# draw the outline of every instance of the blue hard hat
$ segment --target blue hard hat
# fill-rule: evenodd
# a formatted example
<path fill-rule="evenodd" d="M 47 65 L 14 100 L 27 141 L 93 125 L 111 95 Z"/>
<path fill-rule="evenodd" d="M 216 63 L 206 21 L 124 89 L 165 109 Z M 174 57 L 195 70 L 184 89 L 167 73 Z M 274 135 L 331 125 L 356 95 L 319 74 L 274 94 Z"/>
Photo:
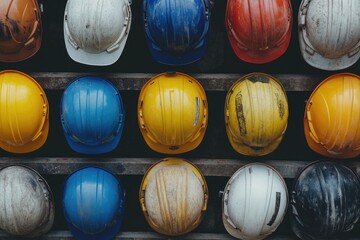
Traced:
<path fill-rule="evenodd" d="M 103 78 L 91 76 L 85 76 L 77 79 L 67 86 L 62 96 L 60 110 L 61 122 L 65 137 L 68 143 L 73 150 L 80 153 L 91 154 L 96 154 L 105 153 L 113 150 L 118 144 L 123 130 L 125 114 L 121 96 L 115 87 L 109 82 Z"/>
<path fill-rule="evenodd" d="M 207 45 L 208 39 L 207 35 L 209 27 L 210 13 L 210 4 L 209 0 L 148 0 L 143 0 L 143 18 L 146 38 L 151 55 L 158 62 L 169 65 L 183 65 L 192 63 L 200 59 L 205 53 Z"/>
<path fill-rule="evenodd" d="M 112 174 L 100 168 L 94 167 L 86 167 L 71 174 L 65 182 L 63 196 L 63 209 L 65 218 L 68 226 L 71 232 L 77 240 L 108 240 L 113 239 L 120 229 L 122 222 L 124 211 L 124 191 L 118 179 Z"/>

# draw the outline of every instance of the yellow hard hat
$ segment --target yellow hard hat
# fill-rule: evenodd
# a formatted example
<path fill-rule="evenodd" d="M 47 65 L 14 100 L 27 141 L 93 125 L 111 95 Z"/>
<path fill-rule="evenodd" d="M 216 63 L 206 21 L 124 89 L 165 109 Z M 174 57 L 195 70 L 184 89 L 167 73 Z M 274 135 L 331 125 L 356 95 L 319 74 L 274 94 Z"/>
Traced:
<path fill-rule="evenodd" d="M 274 151 L 280 143 L 287 128 L 288 116 L 288 103 L 286 93 L 280 81 L 272 76 L 262 73 L 252 73 L 244 76 L 234 83 L 227 94 L 225 105 L 225 122 L 228 139 L 234 149 L 241 154 L 253 156 L 259 156 L 268 154 Z"/>
<path fill-rule="evenodd" d="M 318 85 L 311 95 L 307 102 L 304 117 L 304 130 L 306 139 L 309 146 L 312 150 L 324 156 L 336 158 L 351 158 L 360 155 L 360 76 L 349 73 L 338 73 L 327 78 Z"/>
<path fill-rule="evenodd" d="M 148 169 L 143 178 L 140 188 L 139 197 L 141 208 L 148 223 L 154 230 L 162 234 L 173 236 L 178 236 L 190 232 L 200 224 L 207 209 L 208 193 L 207 185 L 205 179 L 198 168 L 195 165 L 184 159 L 174 158 L 166 158 L 157 162 Z"/>
<path fill-rule="evenodd" d="M 21 72 L 13 70 L 0 71 L 0 147 L 8 152 L 17 153 L 27 153 L 38 149 L 44 144 L 48 136 L 49 122 L 49 113 L 48 102 L 45 93 L 39 84 L 31 77 Z"/>
<path fill-rule="evenodd" d="M 200 144 L 204 136 L 207 125 L 208 117 L 208 109 L 206 96 L 205 92 L 200 83 L 190 76 L 182 73 L 175 72 L 173 73 L 162 73 L 150 79 L 143 87 L 140 93 L 138 104 L 138 120 L 140 129 L 145 141 L 151 149 L 160 153 L 175 154 L 187 152 L 192 150 Z"/>

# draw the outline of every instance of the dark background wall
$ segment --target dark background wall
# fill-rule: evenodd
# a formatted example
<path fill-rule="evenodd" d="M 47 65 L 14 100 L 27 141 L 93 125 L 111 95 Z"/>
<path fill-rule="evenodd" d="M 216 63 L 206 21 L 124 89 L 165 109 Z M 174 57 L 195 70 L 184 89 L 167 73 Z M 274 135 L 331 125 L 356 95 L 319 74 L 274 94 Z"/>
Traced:
<path fill-rule="evenodd" d="M 131 6 L 133 16 L 131 30 L 123 53 L 119 60 L 111 66 L 99 67 L 83 65 L 72 61 L 65 49 L 63 34 L 63 17 L 66 0 L 47 1 L 40 0 L 44 8 L 42 16 L 43 30 L 43 40 L 41 48 L 37 54 L 28 60 L 17 63 L 0 63 L 0 70 L 9 69 L 16 69 L 30 74 L 34 72 L 78 72 L 80 76 L 92 73 L 151 73 L 155 74 L 170 70 L 184 72 L 188 74 L 195 73 L 239 73 L 243 74 L 256 71 L 271 74 L 320 74 L 329 76 L 335 73 L 323 71 L 309 66 L 303 59 L 299 50 L 297 20 L 297 16 L 300 0 L 291 0 L 293 11 L 293 28 L 292 37 L 289 48 L 283 56 L 273 62 L 259 65 L 246 63 L 238 59 L 233 52 L 228 42 L 225 30 L 224 20 L 226 0 L 215 0 L 213 4 L 209 36 L 209 44 L 205 57 L 198 62 L 182 67 L 170 67 L 155 62 L 148 52 L 144 36 L 141 17 L 142 11 L 142 1 L 134 0 Z M 282 142 L 276 151 L 264 157 L 247 157 L 239 154 L 232 149 L 226 136 L 223 111 L 226 92 L 207 91 L 209 110 L 209 122 L 205 136 L 200 146 L 191 152 L 178 155 L 183 158 L 225 158 L 255 160 L 313 161 L 322 158 L 307 147 L 303 132 L 303 114 L 306 100 L 311 92 L 287 92 L 290 112 L 287 131 Z M 120 91 L 126 108 L 126 118 L 124 131 L 119 146 L 112 152 L 105 154 L 93 156 L 82 155 L 72 151 L 67 144 L 62 132 L 59 117 L 59 106 L 62 90 L 46 90 L 50 106 L 50 128 L 48 140 L 42 148 L 32 153 L 20 156 L 30 159 L 34 157 L 81 157 L 92 158 L 95 162 L 110 157 L 156 158 L 160 159 L 169 156 L 152 151 L 145 143 L 138 128 L 136 107 L 139 91 L 124 90 Z M 127 206 L 122 231 L 152 231 L 146 222 L 141 212 L 138 202 L 138 191 L 142 176 L 119 176 L 126 191 Z M 194 232 L 225 232 L 221 218 L 221 200 L 217 193 L 223 190 L 229 177 L 206 177 L 210 191 L 209 208 L 204 220 Z M 53 191 L 56 204 L 56 218 L 54 226 L 55 230 L 66 229 L 65 221 L 62 214 L 61 201 L 62 187 L 67 176 L 61 175 L 47 175 L 47 179 Z M 287 217 L 277 232 L 281 234 L 291 234 Z M 344 71 L 359 74 L 360 61 Z M 19 157 L 19 155 L 11 154 L 1 150 L 0 155 L 6 157 Z M 290 190 L 293 179 L 285 179 Z M 350 234 L 359 234 L 359 229 Z"/>

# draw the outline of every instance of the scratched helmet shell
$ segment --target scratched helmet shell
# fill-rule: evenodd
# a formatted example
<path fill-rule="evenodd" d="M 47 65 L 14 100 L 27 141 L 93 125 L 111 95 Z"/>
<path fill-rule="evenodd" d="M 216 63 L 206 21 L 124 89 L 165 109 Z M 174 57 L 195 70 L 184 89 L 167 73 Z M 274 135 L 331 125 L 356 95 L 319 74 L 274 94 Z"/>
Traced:
<path fill-rule="evenodd" d="M 29 58 L 37 53 L 40 48 L 42 39 L 42 34 L 41 15 L 39 6 L 36 0 L 2 0 L 0 3 L 0 62 L 18 62 Z"/>
<path fill-rule="evenodd" d="M 357 62 L 360 56 L 360 1 L 354 0 L 330 0 L 326 1 L 320 0 L 302 0 L 298 11 L 299 41 L 301 53 L 305 61 L 310 65 L 317 68 L 325 70 L 339 70 L 349 67 Z"/>
<path fill-rule="evenodd" d="M 140 129 L 144 139 L 150 148 L 158 152 L 170 154 L 177 154 L 187 152 L 196 148 L 201 142 L 205 134 L 208 120 L 208 106 L 205 91 L 199 82 L 191 76 L 177 72 L 172 73 L 164 73 L 157 75 L 149 80 L 143 87 L 140 93 L 138 103 L 138 121 Z"/>
<path fill-rule="evenodd" d="M 316 161 L 305 167 L 294 180 L 294 184 L 291 192 L 290 209 L 290 222 L 293 232 L 300 238 L 304 240 L 316 240 L 341 239 L 342 234 L 349 231 L 354 228 L 360 217 L 360 183 L 358 175 L 347 166 L 331 161 Z"/>
<path fill-rule="evenodd" d="M 360 155 L 360 76 L 349 73 L 339 73 L 330 76 L 321 82 L 313 91 L 307 102 L 304 115 L 304 132 L 308 145 L 311 149 L 319 154 L 329 157 L 336 158 L 352 158 Z"/>
<path fill-rule="evenodd" d="M 193 164 L 185 159 L 175 158 L 166 158 L 157 162 L 148 169 L 143 178 L 140 188 L 139 197 L 141 208 L 148 223 L 154 230 L 160 233 L 171 236 L 178 236 L 189 232 L 196 228 L 201 222 L 207 209 L 208 193 L 207 185 L 205 179 L 199 169 Z"/>
<path fill-rule="evenodd" d="M 291 0 L 228 0 L 225 17 L 225 22 L 227 34 L 230 44 L 237 57 L 246 62 L 260 64 L 270 62 L 278 58 L 285 53 L 288 48 L 290 42 L 292 29 L 292 15 Z"/>
<path fill-rule="evenodd" d="M 264 239 L 278 228 L 285 216 L 288 204 L 288 193 L 286 184 L 280 173 L 270 166 L 262 163 L 251 163 L 240 168 L 233 174 L 226 185 L 223 195 L 222 202 L 222 219 L 226 230 L 234 237 L 245 240 L 257 240 Z"/>
<path fill-rule="evenodd" d="M 0 148 L 13 153 L 26 153 L 34 151 L 38 149 L 44 145 L 48 136 L 49 128 L 49 104 L 45 92 L 35 79 L 28 75 L 22 72 L 13 70 L 5 70 L 0 72 L 0 87 L 1 91 L 0 110 Z"/>
<path fill-rule="evenodd" d="M 18 165 L 11 165 L 0 169 L 0 229 L 12 235 L 19 237 L 24 237 L 31 238 L 38 237 L 48 232 L 52 227 L 54 221 L 55 211 L 54 200 L 51 189 L 44 178 L 32 168 Z"/>
<path fill-rule="evenodd" d="M 225 123 L 228 139 L 233 148 L 238 152 L 245 155 L 257 156 L 269 154 L 275 150 L 280 143 L 287 128 L 288 116 L 288 103 L 285 90 L 279 80 L 269 75 L 262 73 L 252 73 L 244 76 L 234 83 L 228 92 L 225 104 Z"/>
<path fill-rule="evenodd" d="M 145 33 L 145 37 L 147 41 L 149 50 L 154 60 L 163 64 L 172 65 L 183 65 L 192 63 L 202 58 L 206 51 L 208 40 L 208 33 L 210 21 L 210 0 L 175 0 L 143 0 L 143 18 Z"/>
<path fill-rule="evenodd" d="M 94 2 L 90 2 L 86 0 L 68 0 L 66 6 L 64 16 L 64 37 L 66 49 L 70 57 L 75 61 L 84 64 L 98 66 L 104 66 L 113 64 L 118 60 L 122 53 L 126 43 L 129 34 L 131 23 L 131 9 L 129 0 L 98 0 Z"/>

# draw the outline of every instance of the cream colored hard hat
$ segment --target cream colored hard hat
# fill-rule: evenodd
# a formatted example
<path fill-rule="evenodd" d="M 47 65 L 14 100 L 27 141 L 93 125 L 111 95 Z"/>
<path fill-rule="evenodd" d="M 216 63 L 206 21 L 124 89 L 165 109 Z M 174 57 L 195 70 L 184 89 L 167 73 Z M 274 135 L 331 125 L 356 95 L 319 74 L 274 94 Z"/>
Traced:
<path fill-rule="evenodd" d="M 141 208 L 149 225 L 156 231 L 163 234 L 171 236 L 178 236 L 189 232 L 196 228 L 200 223 L 207 209 L 208 191 L 207 185 L 203 176 L 197 167 L 193 164 L 183 159 L 175 158 L 165 158 L 156 163 L 148 169 L 141 183 L 139 195 Z"/>

